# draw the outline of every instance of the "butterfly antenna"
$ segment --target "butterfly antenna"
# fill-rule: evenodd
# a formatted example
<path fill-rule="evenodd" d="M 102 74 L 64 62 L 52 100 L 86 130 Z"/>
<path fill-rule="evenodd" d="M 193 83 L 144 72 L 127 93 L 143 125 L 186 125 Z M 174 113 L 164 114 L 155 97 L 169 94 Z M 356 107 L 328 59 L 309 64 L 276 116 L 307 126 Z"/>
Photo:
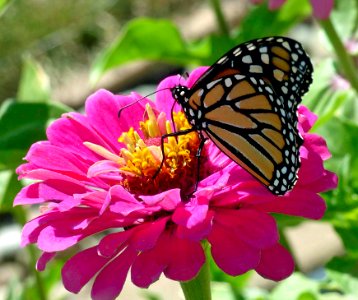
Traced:
<path fill-rule="evenodd" d="M 129 107 L 130 107 L 135 104 L 152 95 L 156 94 L 158 92 L 166 90 L 170 90 L 172 88 L 162 88 L 164 89 L 160 89 L 148 94 L 147 95 L 140 98 L 120 108 L 118 112 L 118 118 L 120 118 L 120 116 L 123 110 Z"/>

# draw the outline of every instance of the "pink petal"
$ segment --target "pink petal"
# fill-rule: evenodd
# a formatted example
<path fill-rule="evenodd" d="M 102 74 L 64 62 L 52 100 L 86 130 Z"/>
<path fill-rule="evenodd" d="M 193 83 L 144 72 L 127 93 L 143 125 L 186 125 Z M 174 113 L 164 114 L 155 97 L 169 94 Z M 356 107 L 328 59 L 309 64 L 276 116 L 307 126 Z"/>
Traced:
<path fill-rule="evenodd" d="M 194 198 L 189 202 L 185 205 L 177 208 L 172 216 L 172 220 L 176 223 L 184 226 L 188 228 L 191 228 L 201 223 L 206 219 L 208 211 L 208 202 L 213 192 L 211 188 L 210 190 L 206 191 L 207 190 L 201 190 L 196 193 Z"/>
<path fill-rule="evenodd" d="M 278 281 L 286 278 L 292 274 L 294 270 L 294 261 L 292 257 L 288 251 L 284 247 L 277 243 L 276 245 L 262 251 L 259 265 L 255 268 L 256 272 L 260 274 L 263 277 L 272 280 Z"/>
<path fill-rule="evenodd" d="M 87 174 L 88 177 L 95 177 L 100 175 L 104 173 L 114 172 L 118 173 L 119 166 L 118 163 L 112 161 L 106 160 L 102 160 L 98 161 L 89 167 Z"/>
<path fill-rule="evenodd" d="M 191 72 L 188 79 L 187 78 L 186 86 L 190 87 L 189 88 L 193 87 L 195 83 L 199 80 L 200 77 L 204 75 L 204 73 L 210 68 L 206 66 L 202 66 L 195 69 Z"/>
<path fill-rule="evenodd" d="M 62 227 L 68 226 L 65 220 L 61 222 L 57 222 L 56 227 L 49 226 L 43 229 L 39 234 L 37 243 L 40 250 L 49 252 L 54 251 L 61 251 L 66 249 L 76 244 L 80 240 L 84 238 L 83 233 L 77 234 L 66 232 L 68 230 L 60 230 L 63 232 L 58 232 L 58 227 L 64 226 Z"/>
<path fill-rule="evenodd" d="M 158 111 L 164 112 L 167 118 L 170 119 L 171 117 L 171 109 L 174 104 L 174 111 L 177 112 L 181 110 L 181 108 L 179 104 L 175 103 L 175 101 L 172 96 L 170 89 L 178 85 L 179 83 L 179 79 L 180 79 L 179 75 L 174 75 L 176 76 L 171 76 L 167 77 L 158 84 L 156 95 L 156 101 L 155 101 Z"/>
<path fill-rule="evenodd" d="M 202 180 L 200 182 L 200 187 L 212 187 L 216 189 L 221 189 L 228 185 L 228 181 L 230 177 L 231 176 L 232 176 L 230 168 L 226 168 L 223 170 L 221 170 L 210 175 L 206 177 Z"/>
<path fill-rule="evenodd" d="M 141 196 L 141 198 L 145 203 L 146 205 L 151 206 L 159 206 L 163 209 L 167 211 L 171 211 L 175 209 L 179 203 L 181 203 L 180 189 L 176 188 L 177 189 L 172 189 L 155 195 L 149 196 Z"/>
<path fill-rule="evenodd" d="M 21 244 L 20 242 L 21 247 L 25 247 L 27 245 L 31 243 L 36 243 L 39 234 L 43 228 L 42 224 L 46 221 L 50 214 L 46 214 L 33 219 L 25 224 L 22 230 L 21 239 Z"/>
<path fill-rule="evenodd" d="M 314 192 L 296 187 L 293 190 L 284 196 L 280 197 L 276 197 L 276 200 L 256 205 L 256 208 L 272 213 L 280 213 L 289 215 L 300 216 L 305 218 L 314 219 L 321 219 L 324 214 L 326 209 L 326 205 L 323 199 L 318 195 Z"/>
<path fill-rule="evenodd" d="M 208 211 L 206 215 L 205 219 L 196 225 L 191 227 L 190 228 L 186 226 L 178 225 L 177 229 L 176 234 L 179 238 L 192 240 L 193 241 L 200 241 L 206 238 L 210 232 L 212 227 L 212 222 L 214 214 L 214 212 L 212 211 Z"/>
<path fill-rule="evenodd" d="M 208 240 L 211 245 L 211 250 L 212 256 L 218 266 L 225 272 L 230 275 L 235 276 L 242 274 L 252 269 L 256 268 L 260 260 L 260 250 L 257 249 L 244 242 L 225 227 L 215 224 L 209 237 Z"/>
<path fill-rule="evenodd" d="M 36 270 L 41 271 L 45 270 L 47 263 L 51 260 L 56 256 L 56 252 L 43 252 L 39 259 L 38 260 L 36 264 Z"/>
<path fill-rule="evenodd" d="M 86 176 L 86 166 L 79 159 L 79 158 L 71 153 L 64 151 L 64 149 L 49 144 L 44 142 L 38 142 L 33 144 L 30 149 L 25 158 L 33 164 L 40 168 L 61 172 L 71 173 L 73 173 L 73 177 Z"/>
<path fill-rule="evenodd" d="M 96 247 L 89 248 L 78 253 L 72 257 L 67 261 L 62 269 L 62 280 L 64 285 L 67 290 L 73 293 L 78 293 L 82 288 L 110 259 L 97 255 L 97 247 Z"/>
<path fill-rule="evenodd" d="M 116 213 L 123 215 L 121 216 L 126 216 L 135 211 L 136 211 L 140 210 L 144 208 L 144 205 L 139 201 L 131 194 L 121 186 L 120 185 L 116 185 L 116 186 L 111 187 L 109 192 L 108 195 L 110 197 L 108 201 L 110 201 L 110 211 Z"/>
<path fill-rule="evenodd" d="M 151 249 L 155 246 L 160 235 L 162 234 L 166 227 L 169 217 L 164 217 L 153 222 L 144 224 L 138 227 L 130 242 L 133 248 L 138 251 L 143 251 Z"/>
<path fill-rule="evenodd" d="M 105 141 L 92 126 L 92 122 L 85 116 L 79 113 L 74 112 L 66 114 L 61 118 L 52 123 L 47 130 L 47 135 L 49 142 L 53 145 L 63 149 L 67 152 L 75 154 L 80 154 L 82 160 L 87 160 L 89 165 L 101 158 L 82 143 L 86 141 L 99 145 L 113 151 L 117 148 L 114 148 Z"/>
<path fill-rule="evenodd" d="M 301 132 L 308 132 L 312 127 L 316 121 L 318 117 L 317 115 L 312 112 L 306 107 L 304 105 L 300 105 L 298 108 L 298 117 L 299 121 L 298 126 L 301 127 Z"/>
<path fill-rule="evenodd" d="M 164 271 L 164 274 L 170 279 L 178 281 L 186 281 L 191 279 L 195 277 L 200 270 L 205 261 L 205 255 L 200 242 L 196 242 L 184 239 L 174 238 L 173 239 L 173 235 L 168 241 L 169 245 L 168 254 L 171 253 L 168 261 L 167 266 Z"/>
<path fill-rule="evenodd" d="M 257 210 L 241 208 L 237 210 L 223 210 L 215 215 L 215 223 L 220 224 L 220 227 L 224 228 L 228 231 L 231 231 L 231 234 L 235 235 L 243 241 L 253 247 L 259 249 L 269 247 L 277 243 L 279 237 L 277 227 L 274 218 L 266 213 L 261 212 Z"/>
<path fill-rule="evenodd" d="M 221 170 L 228 165 L 233 162 L 230 158 L 221 151 L 214 143 L 209 140 L 205 143 L 205 149 L 208 156 L 208 158 L 210 162 L 214 168 L 217 168 L 217 170 Z"/>
<path fill-rule="evenodd" d="M 200 242 L 195 242 L 177 238 L 167 232 L 161 236 L 155 248 L 147 251 L 143 251 L 137 258 L 132 267 L 132 279 L 133 283 L 140 287 L 147 287 L 152 283 L 157 280 L 162 272 L 170 279 L 180 281 L 186 281 L 192 279 L 199 271 L 205 260 L 205 256 L 202 248 Z"/>
<path fill-rule="evenodd" d="M 46 252 L 52 252 L 64 250 L 88 236 L 112 227 L 122 227 L 127 225 L 116 216 L 116 218 L 108 213 L 102 215 L 104 218 L 98 218 L 98 211 L 94 209 L 82 207 L 81 208 L 77 207 L 65 212 L 55 212 L 48 213 L 38 218 L 33 220 L 25 225 L 22 235 L 22 244 L 33 243 L 37 242 L 38 248 Z"/>
<path fill-rule="evenodd" d="M 337 187 L 338 183 L 338 176 L 334 173 L 326 170 L 322 176 L 321 175 L 320 179 L 305 186 L 306 189 L 319 193 L 319 192 L 323 192 L 334 189 Z"/>
<path fill-rule="evenodd" d="M 133 103 L 141 97 L 136 94 L 129 96 L 117 96 L 105 90 L 100 90 L 88 98 L 85 105 L 85 110 L 92 126 L 107 144 L 110 145 L 112 150 L 118 150 L 112 152 L 116 153 L 119 150 L 120 146 L 118 142 L 118 138 L 123 131 L 128 131 L 130 127 L 134 127 L 134 129 L 138 129 L 140 121 L 143 121 L 144 107 L 148 100 L 144 99 L 138 103 L 131 105 L 130 108 L 123 110 L 119 118 L 118 117 L 119 108 L 127 104 Z"/>
<path fill-rule="evenodd" d="M 308 148 L 311 151 L 319 154 L 322 159 L 325 160 L 329 159 L 331 157 L 331 153 L 329 151 L 325 140 L 320 136 L 316 134 L 305 134 L 304 137 L 304 146 Z"/>
<path fill-rule="evenodd" d="M 32 204 L 39 203 L 47 201 L 62 201 L 69 200 L 73 199 L 73 194 L 79 193 L 80 194 L 87 192 L 87 189 L 82 185 L 72 182 L 60 180 L 48 180 L 45 182 L 35 183 L 23 188 L 17 195 L 14 201 L 14 205 L 19 205 Z"/>
<path fill-rule="evenodd" d="M 16 196 L 13 204 L 14 206 L 18 205 L 37 204 L 47 201 L 47 199 L 45 199 L 39 195 L 40 183 L 35 183 L 21 189 L 21 190 Z"/>
<path fill-rule="evenodd" d="M 306 185 L 310 183 L 320 179 L 324 173 L 324 169 L 323 162 L 319 154 L 311 151 L 310 150 L 307 154 L 307 158 L 302 158 L 301 163 L 301 167 L 298 173 L 298 176 L 299 180 L 297 185 Z"/>
<path fill-rule="evenodd" d="M 313 14 L 316 18 L 321 19 L 327 19 L 329 16 L 334 5 L 334 0 L 311 0 L 311 4 L 313 8 Z"/>
<path fill-rule="evenodd" d="M 132 230 L 128 230 L 114 233 L 108 234 L 100 240 L 99 244 L 98 245 L 98 254 L 104 257 L 112 257 L 114 254 L 118 253 L 124 249 L 128 245 L 128 241 L 135 231 L 133 228 Z"/>
<path fill-rule="evenodd" d="M 163 256 L 159 255 L 160 252 L 159 249 L 152 249 L 152 250 L 141 252 L 136 259 L 133 264 L 131 270 L 131 279 L 133 283 L 137 286 L 142 288 L 146 288 L 154 282 L 158 280 L 161 274 L 166 266 L 166 261 Z M 166 249 L 162 249 L 163 251 Z M 166 254 L 163 255 L 166 256 Z"/>
<path fill-rule="evenodd" d="M 137 254 L 137 253 L 130 248 L 126 248 L 119 256 L 114 259 L 101 270 L 97 276 L 93 285 L 91 293 L 92 300 L 114 300 L 118 296 L 122 289 L 127 276 L 128 271 L 134 260 Z"/>

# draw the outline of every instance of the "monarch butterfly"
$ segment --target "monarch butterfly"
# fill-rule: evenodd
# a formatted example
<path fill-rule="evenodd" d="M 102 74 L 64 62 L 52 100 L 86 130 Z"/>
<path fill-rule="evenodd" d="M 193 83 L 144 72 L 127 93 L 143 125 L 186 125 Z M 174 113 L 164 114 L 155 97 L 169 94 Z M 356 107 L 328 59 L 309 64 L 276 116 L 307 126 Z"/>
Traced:
<path fill-rule="evenodd" d="M 269 189 L 273 194 L 282 195 L 293 188 L 298 178 L 297 174 L 300 166 L 299 148 L 304 143 L 297 128 L 297 106 L 301 101 L 301 97 L 307 92 L 312 80 L 313 67 L 309 58 L 299 42 L 286 37 L 267 37 L 249 41 L 235 47 L 225 54 L 204 73 L 191 88 L 180 85 L 171 88 L 173 98 L 180 104 L 192 127 L 184 132 L 177 132 L 170 135 L 179 135 L 195 130 L 199 132 L 202 139 L 199 150 L 204 146 L 202 131 L 219 147 L 221 151 L 246 170 Z"/>

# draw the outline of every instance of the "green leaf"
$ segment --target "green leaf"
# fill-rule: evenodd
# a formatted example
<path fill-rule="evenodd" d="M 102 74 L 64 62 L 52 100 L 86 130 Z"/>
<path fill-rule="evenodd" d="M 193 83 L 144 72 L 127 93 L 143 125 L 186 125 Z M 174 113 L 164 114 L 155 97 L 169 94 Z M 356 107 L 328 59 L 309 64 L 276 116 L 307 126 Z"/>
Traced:
<path fill-rule="evenodd" d="M 318 107 L 323 102 L 322 100 L 331 89 L 331 83 L 333 76 L 337 73 L 334 65 L 334 61 L 331 59 L 327 59 L 322 61 L 316 66 L 314 66 L 313 81 L 308 91 L 303 98 L 303 104 L 309 108 L 315 113 L 319 114 Z"/>
<path fill-rule="evenodd" d="M 329 122 L 337 113 L 342 106 L 350 99 L 355 99 L 355 95 L 354 91 L 350 90 L 339 90 L 341 91 L 332 92 L 332 94 L 326 96 L 328 96 L 325 101 L 321 101 L 321 106 L 320 104 L 319 112 L 315 112 L 320 116 L 311 131 L 315 131 L 319 126 L 321 126 L 327 122 Z"/>
<path fill-rule="evenodd" d="M 162 19 L 151 19 L 143 18 L 141 19 L 136 19 L 127 23 L 125 27 L 122 29 L 120 34 L 116 41 L 95 60 L 90 77 L 90 81 L 94 83 L 103 75 L 105 71 L 131 61 L 138 60 L 161 60 L 173 63 L 181 63 L 189 62 L 193 59 L 189 54 L 187 50 L 186 45 L 177 28 L 171 21 Z"/>
<path fill-rule="evenodd" d="M 341 212 L 348 212 L 358 205 L 358 158 L 356 154 L 358 153 L 358 125 L 346 119 L 335 117 L 333 117 L 322 126 L 317 128 L 317 133 L 325 138 L 329 149 L 332 154 L 332 158 L 328 160 L 325 164 L 327 168 L 336 172 L 339 179 L 337 189 L 329 193 L 329 197 L 326 198 L 328 205 L 330 208 L 327 212 L 326 218 L 334 219 L 337 214 Z"/>
<path fill-rule="evenodd" d="M 188 52 L 190 53 L 190 57 L 195 57 L 196 59 L 195 64 L 200 65 L 209 66 L 213 64 L 217 60 L 225 53 L 234 47 L 237 43 L 233 40 L 225 36 L 211 35 L 202 40 L 198 42 L 193 42 L 188 44 Z"/>
<path fill-rule="evenodd" d="M 10 4 L 11 0 L 0 0 L 0 18 L 4 12 L 5 12 L 8 5 Z"/>
<path fill-rule="evenodd" d="M 44 102 L 50 100 L 51 96 L 50 89 L 50 84 L 49 79 L 47 75 L 39 63 L 36 62 L 32 57 L 26 56 L 23 60 L 23 68 L 20 80 L 17 96 L 17 101 L 30 102 Z"/>
<path fill-rule="evenodd" d="M 8 100 L 0 107 L 0 128 L 2 129 L 0 133 L 0 169 L 14 169 L 17 165 L 21 163 L 21 159 L 25 154 L 32 143 L 46 138 L 45 130 L 49 122 L 58 117 L 69 109 L 59 103 L 20 103 Z"/>
<path fill-rule="evenodd" d="M 357 0 L 341 0 L 339 1 L 335 1 L 335 8 L 332 12 L 330 17 L 337 31 L 339 36 L 344 40 L 351 38 L 355 34 L 356 24 L 358 13 Z"/>
<path fill-rule="evenodd" d="M 3 171 L 0 171 L 0 212 L 8 212 L 12 210 L 13 205 L 13 201 L 15 197 L 18 192 L 22 187 L 21 183 L 17 180 L 17 176 L 13 170 L 7 170 Z"/>
<path fill-rule="evenodd" d="M 350 255 L 354 255 L 354 257 L 358 257 L 358 224 L 357 226 L 358 218 L 358 212 L 356 211 L 355 210 L 355 215 L 353 220 L 352 221 L 348 220 L 344 220 L 344 217 L 349 219 L 349 214 L 342 216 L 334 222 L 336 232 L 338 233 L 342 240 L 344 244 L 345 248 L 350 254 Z"/>
<path fill-rule="evenodd" d="M 350 254 L 351 253 L 346 253 L 344 256 L 340 257 L 336 257 L 331 260 L 326 266 L 328 268 L 332 270 L 338 271 L 343 273 L 350 274 L 355 277 L 358 277 L 358 256 Z"/>
<path fill-rule="evenodd" d="M 352 122 L 348 120 L 341 118 L 333 117 L 330 121 L 326 123 L 317 130 L 320 135 L 324 136 L 326 140 L 330 150 L 334 156 L 339 157 L 343 157 L 348 153 L 356 155 L 358 152 L 358 126 Z"/>
<path fill-rule="evenodd" d="M 243 42 L 255 38 L 274 35 L 282 35 L 284 34 L 299 21 L 310 15 L 311 9 L 307 0 L 289 0 L 280 9 L 273 11 L 269 10 L 266 4 L 260 5 L 256 7 L 242 20 L 238 36 L 237 42 Z"/>

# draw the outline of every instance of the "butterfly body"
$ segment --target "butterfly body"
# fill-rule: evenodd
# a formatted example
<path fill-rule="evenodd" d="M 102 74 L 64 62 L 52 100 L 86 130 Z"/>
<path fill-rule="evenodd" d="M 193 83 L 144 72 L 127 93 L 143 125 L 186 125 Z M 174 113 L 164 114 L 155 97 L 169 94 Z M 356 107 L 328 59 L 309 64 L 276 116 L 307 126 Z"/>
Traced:
<path fill-rule="evenodd" d="M 310 60 L 299 43 L 291 39 L 283 37 L 270 37 L 247 42 L 234 48 L 223 56 L 199 78 L 195 84 L 190 88 L 179 85 L 171 89 L 173 97 L 182 107 L 188 119 L 194 130 L 202 131 L 227 155 L 250 173 L 268 188 L 273 194 L 282 195 L 292 189 L 297 180 L 297 173 L 300 166 L 299 149 L 303 142 L 297 128 L 297 107 L 312 81 L 311 76 L 313 69 Z"/>

